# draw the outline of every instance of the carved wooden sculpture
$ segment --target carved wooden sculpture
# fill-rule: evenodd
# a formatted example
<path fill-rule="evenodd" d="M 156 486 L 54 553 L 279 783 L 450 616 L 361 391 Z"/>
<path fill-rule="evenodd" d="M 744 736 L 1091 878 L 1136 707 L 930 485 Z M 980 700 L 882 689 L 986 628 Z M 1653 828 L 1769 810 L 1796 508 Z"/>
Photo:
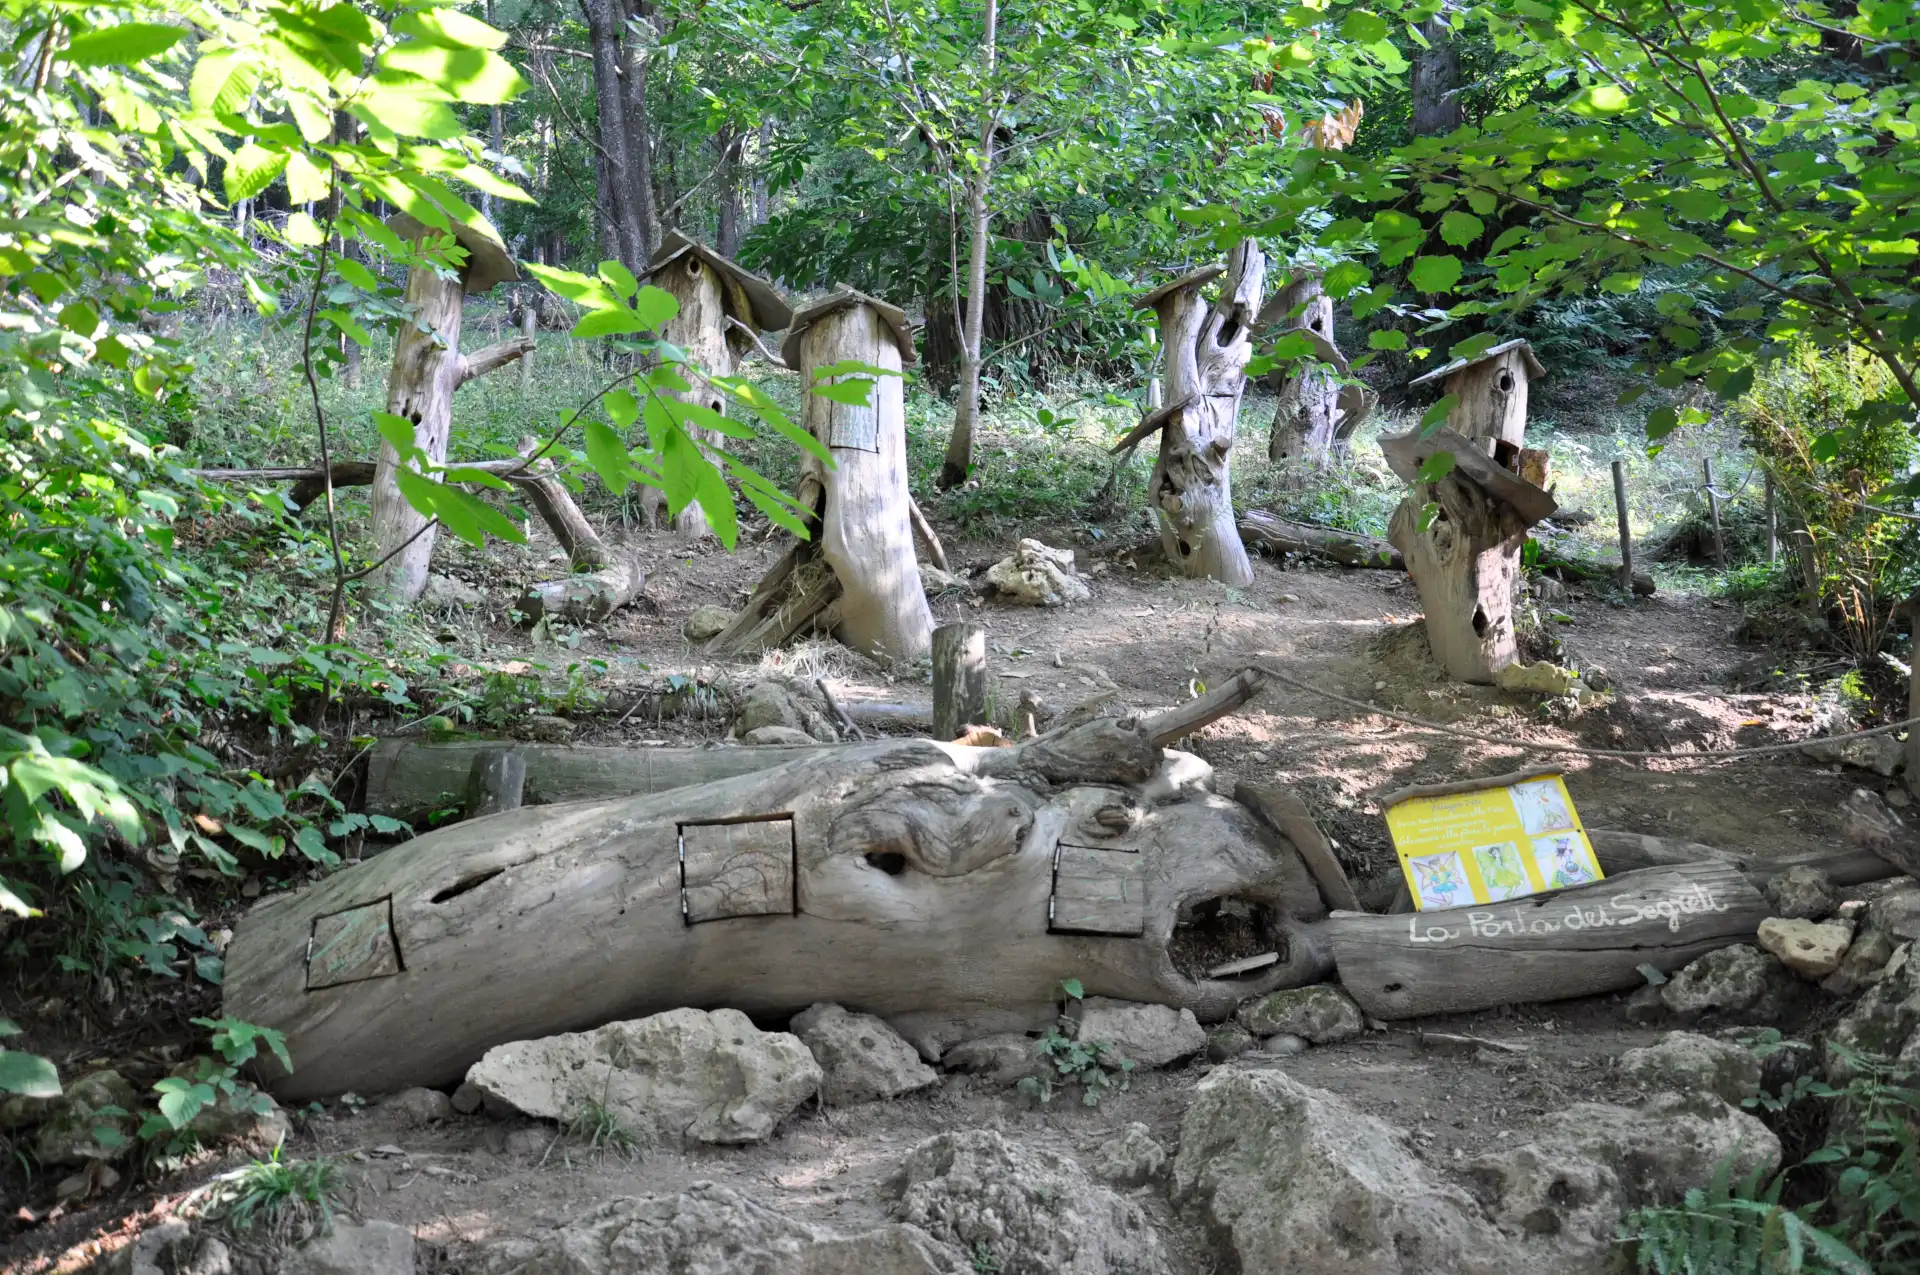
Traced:
<path fill-rule="evenodd" d="M 1046 1025 L 1057 979 L 1077 976 L 1089 993 L 1177 1005 L 1219 1020 L 1246 996 L 1322 977 L 1327 962 L 1300 927 L 1327 909 L 1292 844 L 1244 807 L 1205 790 L 1206 764 L 1157 743 L 1196 721 L 1193 708 L 1155 718 L 1096 721 L 1013 747 L 986 749 L 911 740 L 840 746 L 756 773 L 651 795 L 517 809 L 443 828 L 292 894 L 264 901 L 239 922 L 228 956 L 225 1013 L 286 1032 L 297 1070 L 272 1082 L 286 1100 L 453 1082 L 490 1046 L 685 1006 L 727 1006 L 776 1017 L 824 1000 L 887 1016 L 928 1054 L 979 1033 Z M 1282 957 L 1246 978 L 1213 978 L 1169 953 L 1179 921 L 1228 896 L 1257 909 L 1260 946 Z"/>
<path fill-rule="evenodd" d="M 1322 291 L 1320 271 L 1296 267 L 1288 283 L 1269 300 L 1259 316 L 1258 326 L 1262 331 L 1278 323 L 1285 333 L 1302 332 L 1313 345 L 1319 362 L 1297 371 L 1274 371 L 1271 382 L 1278 398 L 1269 440 L 1269 459 L 1276 462 L 1291 459 L 1320 464 L 1348 439 L 1371 412 L 1374 397 L 1360 384 L 1339 385 L 1336 376 L 1348 375 L 1351 366 L 1334 341 L 1332 300 Z"/>
<path fill-rule="evenodd" d="M 1528 377 L 1545 371 L 1523 340 L 1494 347 L 1476 359 L 1457 361 L 1415 380 L 1415 386 L 1439 380 L 1459 400 L 1448 416 L 1448 428 L 1423 439 L 1418 432 L 1380 440 L 1390 466 L 1413 485 L 1389 522 L 1389 541 L 1402 552 L 1422 598 L 1427 635 L 1435 656 L 1455 679 L 1490 684 L 1496 672 L 1517 658 L 1511 606 L 1526 529 L 1554 513 L 1556 505 L 1544 487 L 1546 453 L 1523 451 Z M 1456 468 L 1437 481 L 1420 481 L 1421 468 L 1435 452 L 1452 454 Z"/>

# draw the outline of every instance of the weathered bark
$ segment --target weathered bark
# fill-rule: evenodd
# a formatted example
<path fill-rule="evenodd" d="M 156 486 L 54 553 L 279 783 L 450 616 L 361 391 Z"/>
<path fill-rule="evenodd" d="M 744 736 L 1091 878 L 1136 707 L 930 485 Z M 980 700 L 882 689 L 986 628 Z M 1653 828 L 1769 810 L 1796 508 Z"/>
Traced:
<path fill-rule="evenodd" d="M 956 740 L 970 725 L 985 724 L 989 684 L 986 654 L 985 629 L 982 625 L 962 622 L 943 625 L 932 632 L 932 671 L 935 739 Z"/>
<path fill-rule="evenodd" d="M 1817 868 L 1836 885 L 1844 887 L 1882 880 L 1899 875 L 1901 870 L 1889 864 L 1882 856 L 1867 848 L 1807 851 L 1781 856 L 1760 857 L 1701 844 L 1624 831 L 1588 828 L 1588 840 L 1603 871 L 1611 877 L 1646 868 L 1715 862 L 1728 864 L 1742 873 L 1755 888 L 1763 891 L 1770 878 L 1797 865 Z"/>
<path fill-rule="evenodd" d="M 634 0 L 625 7 L 630 21 L 623 36 L 622 114 L 624 119 L 628 169 L 624 179 L 633 223 L 635 257 L 629 263 L 637 272 L 641 264 L 650 260 L 663 235 L 654 177 L 654 157 L 649 90 L 653 42 L 659 34 L 657 6 L 645 0 Z"/>
<path fill-rule="evenodd" d="M 1243 543 L 1275 553 L 1287 552 L 1317 556 L 1349 567 L 1405 569 L 1404 556 L 1388 541 L 1337 529 L 1289 521 L 1260 510 L 1249 510 L 1239 515 L 1238 528 Z"/>
<path fill-rule="evenodd" d="M 1359 422 L 1357 418 L 1341 430 L 1340 388 L 1333 374 L 1317 364 L 1296 372 L 1274 372 L 1273 377 L 1278 402 L 1270 433 L 1268 454 L 1271 461 L 1300 460 L 1316 466 L 1324 463 L 1340 440 L 1349 435 Z M 1334 343 L 1332 300 L 1323 293 L 1319 271 L 1299 270 L 1263 309 L 1260 326 L 1264 328 L 1279 322 L 1283 332 L 1304 331 L 1314 336 L 1322 361 L 1333 364 L 1340 374 L 1349 369 Z"/>
<path fill-rule="evenodd" d="M 1713 949 L 1749 940 L 1770 911 L 1766 899 L 1730 864 L 1713 862 L 1631 872 L 1586 886 L 1499 903 L 1389 916 L 1335 915 L 1315 931 L 1331 948 L 1342 985 L 1370 1016 L 1391 1020 L 1585 996 L 1640 986 L 1642 965 L 1672 972 Z"/>
<path fill-rule="evenodd" d="M 1344 870 L 1304 801 L 1296 794 L 1280 786 L 1242 781 L 1235 786 L 1234 798 L 1251 809 L 1276 831 L 1290 840 L 1318 885 L 1323 899 L 1332 910 L 1361 911 L 1361 904 Z"/>
<path fill-rule="evenodd" d="M 1243 808 L 1204 790 L 1205 764 L 1153 748 L 1146 724 L 1104 721 L 1014 747 L 978 749 L 920 741 L 849 745 L 760 773 L 663 794 L 520 810 L 435 831 L 291 895 L 264 901 L 240 922 L 228 954 L 225 1013 L 284 1032 L 299 1069 L 269 1079 L 284 1100 L 453 1082 L 490 1046 L 687 1006 L 726 1005 L 772 1017 L 831 1000 L 891 1017 L 931 1052 L 1024 1010 L 1038 1026 L 1051 1016 L 1051 986 L 1069 970 L 1091 994 L 1178 1005 L 1217 1021 L 1245 997 L 1317 977 L 1324 964 L 1301 925 L 1325 914 L 1317 890 L 1290 845 Z M 1169 952 L 1179 918 L 1227 896 L 1261 907 L 1271 919 L 1265 941 L 1286 958 L 1252 976 L 1225 980 L 1191 976 Z M 1115 901 L 1065 933 L 1056 878 L 1109 884 Z"/>
<path fill-rule="evenodd" d="M 1412 104 L 1412 132 L 1417 137 L 1450 133 L 1462 124 L 1463 114 L 1457 95 L 1460 74 L 1458 54 L 1452 43 L 1451 31 L 1442 18 L 1434 17 L 1420 23 L 1420 31 L 1429 46 L 1424 49 L 1416 48 L 1411 52 L 1412 70 L 1410 85 Z"/>
<path fill-rule="evenodd" d="M 970 468 L 972 444 L 979 414 L 988 263 L 991 240 L 991 211 L 987 199 L 993 168 L 993 144 L 990 132 L 985 138 L 979 169 L 966 180 L 966 203 L 969 246 L 966 293 L 960 333 L 955 419 L 936 485 L 949 490 L 965 481 Z M 990 12 L 995 0 L 988 0 Z"/>
<path fill-rule="evenodd" d="M 536 306 L 529 302 L 521 306 L 519 317 L 523 339 L 527 348 L 520 361 L 520 389 L 524 393 L 532 389 L 534 377 L 534 352 L 537 347 L 538 311 Z"/>
<path fill-rule="evenodd" d="M 647 259 L 633 200 L 633 169 L 621 74 L 623 54 L 621 35 L 625 15 L 620 0 L 580 0 L 589 33 L 598 120 L 596 136 L 601 172 L 599 193 L 606 207 L 605 225 L 620 260 L 637 273 Z"/>
<path fill-rule="evenodd" d="M 494 748 L 475 755 L 468 775 L 464 806 L 466 818 L 478 818 L 518 808 L 523 804 L 527 768 L 525 757 L 511 748 Z"/>
<path fill-rule="evenodd" d="M 734 350 L 728 339 L 726 282 L 721 273 L 696 253 L 688 252 L 653 272 L 647 281 L 673 294 L 680 305 L 679 313 L 662 328 L 662 337 L 688 353 L 695 365 L 711 375 L 730 376 L 734 371 Z M 683 540 L 698 541 L 711 533 L 706 514 L 698 502 L 689 502 L 673 519 L 674 530 Z M 724 415 L 727 406 L 723 397 L 694 378 L 687 378 L 691 387 L 685 391 L 664 391 L 669 397 L 707 407 Z M 643 491 L 642 502 L 651 525 L 657 521 L 664 494 L 650 486 Z M 705 448 L 720 442 L 714 430 L 688 424 L 686 432 Z"/>
<path fill-rule="evenodd" d="M 950 572 L 951 568 L 941 540 L 917 504 L 910 497 L 908 509 L 914 533 L 930 564 L 942 572 Z"/>
<path fill-rule="evenodd" d="M 1233 249 L 1220 301 L 1206 308 L 1198 290 L 1218 272 L 1197 272 L 1149 294 L 1139 304 L 1155 308 L 1166 357 L 1162 383 L 1169 416 L 1160 428 L 1160 451 L 1148 486 L 1167 559 L 1187 576 L 1209 577 L 1237 587 L 1252 583 L 1252 570 L 1236 526 L 1231 496 L 1230 459 L 1265 272 L 1265 257 L 1253 240 L 1243 240 Z"/>

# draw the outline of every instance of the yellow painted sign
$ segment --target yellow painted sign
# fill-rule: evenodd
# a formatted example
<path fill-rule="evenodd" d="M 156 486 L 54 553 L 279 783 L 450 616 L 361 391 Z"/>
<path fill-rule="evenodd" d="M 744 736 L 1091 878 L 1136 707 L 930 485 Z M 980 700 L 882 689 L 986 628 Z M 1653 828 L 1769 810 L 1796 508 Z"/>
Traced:
<path fill-rule="evenodd" d="M 1404 800 L 1390 807 L 1384 815 L 1417 910 L 1496 902 L 1598 881 L 1603 876 L 1561 775 L 1550 774 L 1487 790 Z"/>

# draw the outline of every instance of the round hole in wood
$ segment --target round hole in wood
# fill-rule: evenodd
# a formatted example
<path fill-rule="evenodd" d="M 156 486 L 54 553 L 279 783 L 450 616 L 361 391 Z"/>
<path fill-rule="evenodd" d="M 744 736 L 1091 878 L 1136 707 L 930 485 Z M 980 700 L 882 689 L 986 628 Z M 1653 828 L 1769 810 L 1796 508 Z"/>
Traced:
<path fill-rule="evenodd" d="M 1504 392 L 1510 392 L 1514 386 L 1514 379 L 1511 371 L 1502 369 L 1498 377 L 1498 388 Z"/>
<path fill-rule="evenodd" d="M 906 860 L 903 854 L 891 852 L 869 852 L 864 857 L 869 866 L 876 868 L 891 876 L 901 875 L 906 867 Z"/>

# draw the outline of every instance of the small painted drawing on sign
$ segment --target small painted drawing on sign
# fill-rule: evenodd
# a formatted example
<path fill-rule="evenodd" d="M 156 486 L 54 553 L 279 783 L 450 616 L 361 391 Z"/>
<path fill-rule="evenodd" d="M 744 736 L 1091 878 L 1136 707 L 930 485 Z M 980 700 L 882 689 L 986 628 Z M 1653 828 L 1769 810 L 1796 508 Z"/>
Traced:
<path fill-rule="evenodd" d="M 1491 903 L 1524 896 L 1532 892 L 1532 887 L 1515 843 L 1509 841 L 1476 846 L 1471 849 L 1476 863 Z"/>
<path fill-rule="evenodd" d="M 1573 829 L 1575 824 L 1571 808 L 1557 777 L 1512 785 L 1509 791 L 1526 833 L 1531 836 Z"/>
<path fill-rule="evenodd" d="M 1473 897 L 1457 852 L 1449 852 L 1407 859 L 1412 868 L 1422 909 L 1451 907 L 1473 902 Z"/>
<path fill-rule="evenodd" d="M 1590 864 L 1580 837 L 1577 833 L 1564 833 L 1533 840 L 1532 846 L 1541 879 L 1550 890 L 1592 883 L 1598 879 Z"/>

